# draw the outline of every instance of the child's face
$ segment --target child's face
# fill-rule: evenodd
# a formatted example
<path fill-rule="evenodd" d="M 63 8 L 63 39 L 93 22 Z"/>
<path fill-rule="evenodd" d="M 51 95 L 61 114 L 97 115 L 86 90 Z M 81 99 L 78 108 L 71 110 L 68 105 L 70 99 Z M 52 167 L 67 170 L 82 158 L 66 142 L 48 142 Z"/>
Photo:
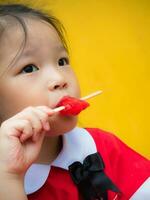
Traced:
<path fill-rule="evenodd" d="M 11 62 L 19 50 L 22 44 L 24 38 L 24 34 L 21 26 L 17 24 L 7 29 L 3 35 L 0 42 L 1 47 L 0 58 L 0 114 L 1 122 L 9 118 L 28 106 L 36 106 L 45 105 L 54 108 L 58 102 L 64 95 L 68 95 L 80 98 L 80 91 L 78 83 L 74 73 L 68 62 L 68 56 L 56 31 L 52 26 L 44 22 L 38 20 L 30 19 L 26 19 L 27 25 L 27 39 L 25 47 L 23 51 L 9 69 L 8 71 L 5 71 L 7 67 Z M 71 117 L 61 116 L 59 113 L 50 118 L 51 132 L 56 135 L 57 134 L 61 134 L 73 128 L 76 124 L 77 118 L 73 116 Z"/>

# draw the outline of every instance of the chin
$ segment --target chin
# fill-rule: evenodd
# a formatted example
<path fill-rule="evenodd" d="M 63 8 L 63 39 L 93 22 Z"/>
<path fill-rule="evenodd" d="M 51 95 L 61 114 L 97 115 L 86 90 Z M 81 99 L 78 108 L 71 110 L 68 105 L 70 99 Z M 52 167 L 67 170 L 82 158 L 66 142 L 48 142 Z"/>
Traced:
<path fill-rule="evenodd" d="M 76 116 L 62 116 L 58 115 L 60 116 L 55 116 L 55 117 L 50 119 L 50 124 L 51 130 L 45 134 L 47 135 L 45 136 L 57 136 L 65 134 L 65 133 L 70 131 L 74 128 L 76 127 L 77 123 L 77 121 L 78 117 Z"/>

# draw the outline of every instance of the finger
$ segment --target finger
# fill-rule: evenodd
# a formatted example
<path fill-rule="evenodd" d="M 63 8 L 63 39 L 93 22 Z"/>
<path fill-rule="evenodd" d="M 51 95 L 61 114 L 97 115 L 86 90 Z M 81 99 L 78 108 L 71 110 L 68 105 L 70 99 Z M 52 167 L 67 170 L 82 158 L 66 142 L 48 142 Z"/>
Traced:
<path fill-rule="evenodd" d="M 54 110 L 46 106 L 37 106 L 38 109 L 42 110 L 48 114 L 48 116 L 51 116 L 56 113 L 53 111 Z"/>
<path fill-rule="evenodd" d="M 34 132 L 32 128 L 31 124 L 28 120 L 24 120 L 17 119 L 13 120 L 9 120 L 9 123 L 7 128 L 10 130 L 7 132 L 11 133 L 7 136 L 14 136 L 20 138 L 21 143 L 22 142 L 29 138 L 33 136 Z"/>
<path fill-rule="evenodd" d="M 33 138 L 34 134 L 35 134 L 31 124 L 30 121 L 26 120 L 20 120 L 19 124 L 20 122 L 20 128 L 22 128 L 22 133 L 20 137 L 20 140 L 22 143 L 26 141 L 27 139 L 32 138 L 34 140 Z"/>
<path fill-rule="evenodd" d="M 25 109 L 21 112 L 16 115 L 15 118 L 29 120 L 32 125 L 32 127 L 34 131 L 35 134 L 41 132 L 42 128 L 42 124 L 40 120 L 40 119 L 35 111 L 35 108 L 33 107 L 29 107 Z"/>
<path fill-rule="evenodd" d="M 47 131 L 50 130 L 49 119 L 49 115 L 48 115 L 46 111 L 45 113 L 45 110 L 41 108 L 37 107 L 37 109 L 35 111 L 37 114 L 42 124 L 43 128 L 43 130 Z"/>
<path fill-rule="evenodd" d="M 37 132 L 35 132 L 32 126 L 32 125 L 29 120 L 18 120 L 16 129 L 19 131 L 20 131 L 20 140 L 22 143 L 31 138 L 35 143 L 39 137 L 40 139 L 39 135 L 41 135 Z"/>

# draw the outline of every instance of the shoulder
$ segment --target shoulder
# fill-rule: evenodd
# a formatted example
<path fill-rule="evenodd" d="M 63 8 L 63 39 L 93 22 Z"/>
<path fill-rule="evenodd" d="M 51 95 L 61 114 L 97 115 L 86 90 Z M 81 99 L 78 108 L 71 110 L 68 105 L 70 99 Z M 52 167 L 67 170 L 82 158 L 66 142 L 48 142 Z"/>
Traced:
<path fill-rule="evenodd" d="M 115 143 L 120 140 L 114 133 L 98 128 L 85 128 L 91 135 L 95 141 L 96 142 L 102 141 L 100 142 L 104 143 L 103 142 L 107 144 L 108 142 L 108 144 L 113 142 L 114 143 Z"/>
<path fill-rule="evenodd" d="M 100 151 L 100 153 L 105 154 L 103 155 L 109 157 L 110 162 L 123 162 L 128 161 L 128 164 L 130 161 L 130 166 L 133 166 L 131 165 L 135 163 L 133 162 L 138 162 L 138 166 L 142 166 L 143 164 L 143 167 L 146 166 L 148 167 L 148 170 L 150 170 L 150 162 L 149 160 L 145 158 L 137 152 L 122 141 L 114 134 L 104 130 L 97 128 L 86 128 L 86 129 L 93 138 L 95 143 L 97 147 L 97 151 Z"/>
<path fill-rule="evenodd" d="M 142 158 L 148 161 L 148 160 L 141 155 L 133 149 L 126 144 L 119 138 L 113 133 L 97 128 L 86 128 L 86 129 L 92 137 L 94 140 L 97 147 L 97 150 L 102 149 L 102 146 L 104 150 L 105 148 L 107 152 L 107 155 L 109 155 L 108 152 L 109 152 L 113 154 L 122 155 L 123 153 L 124 157 L 131 155 L 140 158 Z"/>
<path fill-rule="evenodd" d="M 92 136 L 94 139 L 99 140 L 101 138 L 105 140 L 106 141 L 114 140 L 116 137 L 114 134 L 105 130 L 103 130 L 99 128 L 87 128 L 89 127 L 85 128 Z"/>
<path fill-rule="evenodd" d="M 105 149 L 107 149 L 107 153 L 113 151 L 113 149 L 119 148 L 118 147 L 118 146 L 121 141 L 116 135 L 115 137 L 115 134 L 99 128 L 84 128 L 87 130 L 94 140 L 97 147 L 98 152 L 100 150 L 105 151 Z M 107 148 L 108 147 L 110 148 Z"/>

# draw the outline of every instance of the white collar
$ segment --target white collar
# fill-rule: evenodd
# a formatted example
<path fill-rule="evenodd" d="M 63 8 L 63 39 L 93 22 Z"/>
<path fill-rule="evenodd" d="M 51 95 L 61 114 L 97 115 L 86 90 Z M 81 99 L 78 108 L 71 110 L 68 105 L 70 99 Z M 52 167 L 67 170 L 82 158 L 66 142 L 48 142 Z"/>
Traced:
<path fill-rule="evenodd" d="M 68 166 L 74 162 L 76 161 L 80 161 L 82 163 L 86 156 L 90 154 L 96 153 L 97 151 L 95 143 L 92 137 L 88 132 L 88 131 L 82 128 L 76 127 L 75 128 L 68 132 L 63 135 L 63 146 L 62 150 L 57 157 L 51 164 L 52 165 L 36 164 L 32 164 L 25 174 L 25 178 L 24 185 L 26 194 L 30 194 L 36 191 L 42 187 L 46 181 L 50 171 L 51 166 L 54 166 L 62 168 L 68 170 Z"/>

